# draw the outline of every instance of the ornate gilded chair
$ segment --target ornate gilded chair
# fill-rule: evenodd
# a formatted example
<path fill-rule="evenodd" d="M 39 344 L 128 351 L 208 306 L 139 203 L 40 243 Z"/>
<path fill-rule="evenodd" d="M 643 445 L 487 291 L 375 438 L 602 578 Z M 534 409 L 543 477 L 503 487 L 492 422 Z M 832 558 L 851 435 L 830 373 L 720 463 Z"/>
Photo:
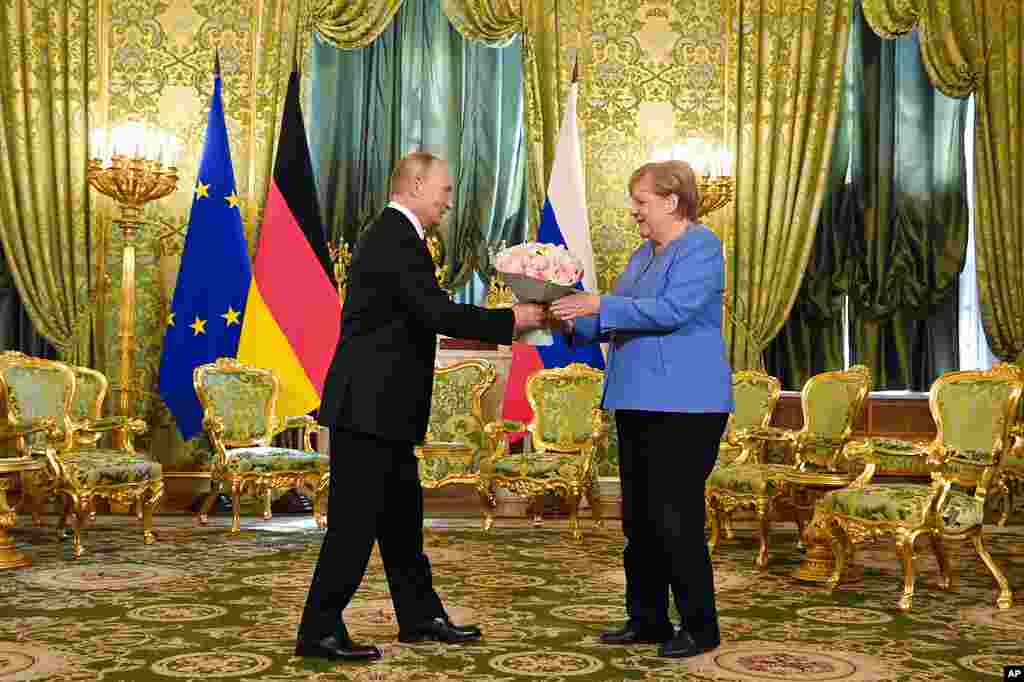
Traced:
<path fill-rule="evenodd" d="M 736 411 L 730 415 L 720 446 L 716 467 L 747 462 L 760 463 L 760 441 L 749 436 L 758 434 L 757 429 L 768 428 L 781 392 L 781 385 L 778 379 L 758 370 L 746 370 L 733 373 L 732 383 Z"/>
<path fill-rule="evenodd" d="M 103 420 L 74 420 L 74 404 L 77 384 L 76 371 L 63 363 L 30 357 L 14 352 L 0 354 L 0 390 L 7 419 L 0 431 L 0 438 L 15 440 L 17 448 L 27 455 L 44 455 L 48 461 L 47 478 L 37 487 L 28 486 L 27 495 L 61 496 L 65 502 L 60 524 L 71 523 L 74 557 L 80 557 L 84 552 L 81 536 L 82 527 L 95 517 L 95 499 L 106 499 L 142 509 L 144 543 L 151 544 L 155 539 L 152 529 L 152 514 L 163 495 L 162 466 L 143 453 L 133 451 L 131 432 L 145 431 L 145 424 L 141 420 L 122 418 Z M 101 431 L 122 432 L 121 446 L 113 448 L 96 447 Z"/>
<path fill-rule="evenodd" d="M 214 362 L 196 367 L 193 374 L 196 391 L 203 409 L 203 427 L 215 449 L 211 472 L 211 490 L 197 514 L 198 522 L 205 526 L 210 508 L 222 486 L 230 488 L 233 499 L 232 534 L 240 531 L 240 499 L 243 491 L 247 489 L 264 500 L 264 519 L 270 519 L 272 490 L 304 489 L 312 495 L 314 517 L 321 528 L 327 527 L 324 501 L 329 479 L 329 458 L 316 452 L 311 443 L 311 434 L 317 427 L 315 420 L 307 415 L 292 416 L 282 419 L 275 415 L 280 386 L 278 379 L 271 370 L 246 365 L 230 358 L 220 358 Z M 275 435 L 292 428 L 301 429 L 302 450 L 270 446 Z"/>
<path fill-rule="evenodd" d="M 488 452 L 481 462 L 481 477 L 491 486 L 534 498 L 534 509 L 543 509 L 541 497 L 549 490 L 566 496 L 569 502 L 571 530 L 578 541 L 582 536 L 578 519 L 578 509 L 581 498 L 586 496 L 597 524 L 603 524 L 598 496 L 595 461 L 598 448 L 605 440 L 608 428 L 605 413 L 599 407 L 603 386 L 604 372 L 583 364 L 575 363 L 563 368 L 547 369 L 536 372 L 527 380 L 526 393 L 534 415 L 530 425 L 508 420 L 491 423 L 485 429 L 490 445 Z M 507 433 L 529 431 L 533 445 L 533 451 L 514 453 L 509 451 Z M 493 519 L 488 509 L 484 529 L 492 527 Z M 535 525 L 541 524 L 541 513 L 537 511 L 534 520 Z"/>
<path fill-rule="evenodd" d="M 1018 372 L 1002 366 L 988 371 L 965 371 L 949 373 L 936 380 L 930 389 L 929 406 L 938 429 L 934 441 L 927 445 L 905 442 L 899 450 L 890 438 L 881 449 L 870 439 L 865 442 L 870 465 L 877 466 L 878 455 L 871 453 L 882 449 L 887 458 L 903 457 L 925 459 L 932 470 L 932 484 L 870 484 L 864 479 L 847 488 L 827 494 L 818 502 L 811 527 L 824 531 L 831 545 L 836 564 L 827 585 L 834 590 L 852 561 L 856 544 L 884 537 L 894 537 L 902 565 L 904 588 L 898 604 L 901 610 L 910 610 L 915 586 L 914 543 L 921 534 L 928 538 L 942 571 L 942 588 L 951 589 L 953 581 L 952 569 L 943 547 L 943 541 L 971 539 L 977 552 L 999 585 L 998 608 L 1010 608 L 1013 595 L 1006 578 L 983 544 L 983 523 L 986 497 L 993 483 L 997 482 L 1002 461 L 1009 449 L 1023 446 L 1011 433 L 1023 386 Z"/>
<path fill-rule="evenodd" d="M 720 445 L 718 458 L 715 468 L 733 464 L 754 463 L 763 463 L 760 456 L 762 448 L 759 442 L 748 437 L 748 433 L 752 429 L 769 426 L 777 403 L 781 393 L 781 385 L 779 380 L 759 370 L 743 370 L 733 374 L 732 381 L 735 409 L 730 415 Z M 729 517 L 723 519 L 724 530 L 727 538 L 735 537 Z M 706 511 L 708 527 L 712 522 L 710 508 Z"/>
<path fill-rule="evenodd" d="M 989 492 L 989 506 L 993 508 L 999 507 L 1000 511 L 997 522 L 1000 527 L 1005 526 L 1013 512 L 1021 508 L 1021 501 L 1024 496 L 1024 448 L 1010 448 L 1005 454 L 1000 469 L 1000 475 L 999 480 Z M 1024 440 L 1024 415 L 1021 410 L 1024 406 L 1024 400 L 1018 411 L 1015 421 L 1011 429 L 1014 437 L 1018 437 Z M 1015 369 L 1019 371 L 1024 379 L 1024 353 L 1021 353 L 1013 363 L 1004 365 L 1009 369 Z"/>
<path fill-rule="evenodd" d="M 434 370 L 431 410 L 424 445 L 415 451 L 419 460 L 420 481 L 423 487 L 433 489 L 455 484 L 470 485 L 476 489 L 484 506 L 485 520 L 494 505 L 494 498 L 487 485 L 480 477 L 480 463 L 485 444 L 482 400 L 485 393 L 496 382 L 496 371 L 490 363 L 480 360 L 466 360 Z"/>
<path fill-rule="evenodd" d="M 705 493 L 711 519 L 710 549 L 713 553 L 720 543 L 722 527 L 736 509 L 749 508 L 755 512 L 759 521 L 760 547 L 755 564 L 763 569 L 767 564 L 771 514 L 784 510 L 792 512 L 802 538 L 805 521 L 813 509 L 812 498 L 823 490 L 849 485 L 857 476 L 850 471 L 845 449 L 851 438 L 853 427 L 872 384 L 870 372 L 866 367 L 858 365 L 847 370 L 821 373 L 810 378 L 800 392 L 804 424 L 799 431 L 767 426 L 752 426 L 743 431 L 743 439 L 751 449 L 781 443 L 787 450 L 787 463 L 775 464 L 746 461 L 714 469 L 708 478 Z"/>

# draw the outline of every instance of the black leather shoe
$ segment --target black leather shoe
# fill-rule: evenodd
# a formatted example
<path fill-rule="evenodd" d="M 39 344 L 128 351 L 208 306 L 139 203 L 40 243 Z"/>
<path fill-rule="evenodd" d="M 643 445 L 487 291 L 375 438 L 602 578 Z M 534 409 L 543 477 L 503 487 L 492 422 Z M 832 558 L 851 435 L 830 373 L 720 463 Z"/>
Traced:
<path fill-rule="evenodd" d="M 602 633 L 599 638 L 602 643 L 612 645 L 657 644 L 666 642 L 672 639 L 675 633 L 674 628 L 669 624 L 656 627 L 646 627 L 628 621 L 622 628 Z"/>
<path fill-rule="evenodd" d="M 444 618 L 438 617 L 399 633 L 399 641 L 403 643 L 416 643 L 426 641 L 437 641 L 450 644 L 461 643 L 477 640 L 483 635 L 477 626 L 458 627 L 452 624 Z"/>
<path fill-rule="evenodd" d="M 696 642 L 690 633 L 684 630 L 680 630 L 675 637 L 661 645 L 658 650 L 658 656 L 672 658 L 685 658 L 700 655 L 718 647 L 720 643 L 720 639 L 716 639 L 712 641 L 700 643 Z"/>
<path fill-rule="evenodd" d="M 482 635 L 482 632 L 479 626 L 475 624 L 459 625 L 454 624 L 447 616 L 444 619 L 448 627 L 458 632 L 468 635 L 475 635 L 478 637 Z"/>
<path fill-rule="evenodd" d="M 357 644 L 347 637 L 340 637 L 331 635 L 315 642 L 298 641 L 295 650 L 295 655 L 300 657 L 321 658 L 333 661 L 368 661 L 380 659 L 383 653 L 377 646 L 366 646 Z"/>

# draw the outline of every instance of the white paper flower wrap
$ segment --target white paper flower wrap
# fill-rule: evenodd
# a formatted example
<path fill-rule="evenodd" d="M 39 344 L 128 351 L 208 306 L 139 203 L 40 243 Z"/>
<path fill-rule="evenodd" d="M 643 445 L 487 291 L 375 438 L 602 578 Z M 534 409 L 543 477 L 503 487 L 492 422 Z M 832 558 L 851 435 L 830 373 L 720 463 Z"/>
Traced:
<path fill-rule="evenodd" d="M 494 265 L 519 302 L 547 304 L 567 295 L 580 292 L 574 286 L 583 278 L 582 264 L 562 245 L 528 242 L 504 249 L 495 256 Z M 541 329 L 525 333 L 519 341 L 533 345 L 553 345 L 553 336 L 549 330 Z"/>

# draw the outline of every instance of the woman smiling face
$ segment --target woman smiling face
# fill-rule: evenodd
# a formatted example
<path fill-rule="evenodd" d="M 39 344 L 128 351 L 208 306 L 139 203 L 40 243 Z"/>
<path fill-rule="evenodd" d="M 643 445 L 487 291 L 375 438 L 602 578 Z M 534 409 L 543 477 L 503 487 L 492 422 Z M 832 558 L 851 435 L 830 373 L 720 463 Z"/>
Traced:
<path fill-rule="evenodd" d="M 640 236 L 646 239 L 652 239 L 657 243 L 661 243 L 674 224 L 680 220 L 676 212 L 678 199 L 675 195 L 663 196 L 656 193 L 653 179 L 648 172 L 636 179 L 632 185 L 630 194 L 631 198 L 631 213 L 637 224 Z"/>

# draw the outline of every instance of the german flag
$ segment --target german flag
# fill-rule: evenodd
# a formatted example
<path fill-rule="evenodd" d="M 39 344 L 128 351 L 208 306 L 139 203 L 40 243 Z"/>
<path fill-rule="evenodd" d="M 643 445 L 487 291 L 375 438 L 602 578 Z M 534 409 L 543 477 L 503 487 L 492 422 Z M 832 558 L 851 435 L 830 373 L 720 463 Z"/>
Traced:
<path fill-rule="evenodd" d="M 281 382 L 281 393 L 278 404 L 278 415 L 304 415 L 319 406 L 324 384 L 340 333 L 341 305 L 334 281 L 316 194 L 315 183 L 299 100 L 299 74 L 296 67 L 290 75 L 273 174 L 252 269 L 252 277 L 237 356 L 239 361 L 274 370 Z"/>

